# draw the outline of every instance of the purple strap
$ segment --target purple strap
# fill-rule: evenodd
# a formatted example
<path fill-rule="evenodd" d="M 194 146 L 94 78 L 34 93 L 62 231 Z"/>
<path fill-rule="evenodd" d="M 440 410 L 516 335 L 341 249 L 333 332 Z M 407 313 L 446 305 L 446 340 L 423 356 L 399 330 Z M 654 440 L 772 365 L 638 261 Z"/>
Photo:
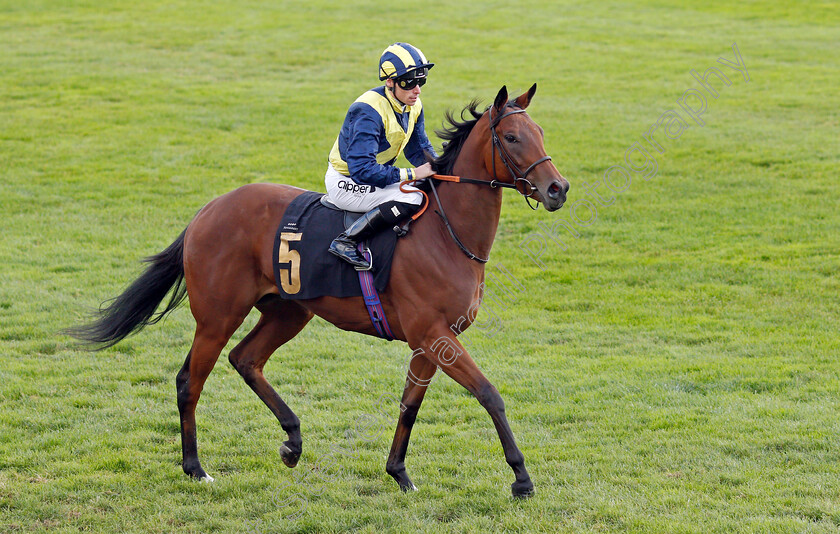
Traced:
<path fill-rule="evenodd" d="M 378 293 L 375 288 L 372 274 L 369 269 L 368 271 L 358 271 L 361 289 L 363 294 L 365 304 L 370 315 L 371 321 L 379 336 L 389 341 L 393 340 L 394 336 L 387 321 Z M 363 256 L 370 262 L 371 258 L 369 251 L 361 242 L 357 248 Z"/>

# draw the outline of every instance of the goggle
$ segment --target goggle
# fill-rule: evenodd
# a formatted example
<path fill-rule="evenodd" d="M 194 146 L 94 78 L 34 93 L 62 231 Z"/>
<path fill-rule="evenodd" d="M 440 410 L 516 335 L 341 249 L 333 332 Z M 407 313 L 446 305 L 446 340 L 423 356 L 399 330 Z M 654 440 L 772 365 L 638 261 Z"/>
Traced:
<path fill-rule="evenodd" d="M 411 90 L 418 86 L 422 86 L 426 84 L 426 80 L 425 76 L 420 78 L 416 78 L 404 79 L 397 80 L 398 85 L 405 90 Z"/>

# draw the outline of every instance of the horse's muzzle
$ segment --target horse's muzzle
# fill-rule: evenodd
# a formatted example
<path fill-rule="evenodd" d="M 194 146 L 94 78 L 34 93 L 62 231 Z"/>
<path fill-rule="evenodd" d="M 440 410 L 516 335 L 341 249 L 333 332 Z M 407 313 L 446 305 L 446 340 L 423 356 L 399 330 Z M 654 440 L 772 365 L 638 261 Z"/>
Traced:
<path fill-rule="evenodd" d="M 570 186 L 566 180 L 554 180 L 548 187 L 546 191 L 544 205 L 547 211 L 555 211 L 563 206 L 566 200 L 568 191 Z"/>

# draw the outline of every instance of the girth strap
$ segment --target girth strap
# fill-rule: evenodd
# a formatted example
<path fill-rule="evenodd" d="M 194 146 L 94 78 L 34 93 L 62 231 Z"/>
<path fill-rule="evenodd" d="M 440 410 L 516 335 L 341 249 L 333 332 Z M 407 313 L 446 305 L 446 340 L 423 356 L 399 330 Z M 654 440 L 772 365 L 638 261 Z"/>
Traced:
<path fill-rule="evenodd" d="M 394 336 L 387 321 L 379 296 L 374 284 L 373 276 L 370 270 L 358 271 L 359 279 L 365 305 L 368 311 L 372 324 L 380 337 L 390 341 L 394 339 Z M 366 260 L 372 261 L 369 249 L 362 242 L 358 246 L 359 251 L 364 255 Z"/>

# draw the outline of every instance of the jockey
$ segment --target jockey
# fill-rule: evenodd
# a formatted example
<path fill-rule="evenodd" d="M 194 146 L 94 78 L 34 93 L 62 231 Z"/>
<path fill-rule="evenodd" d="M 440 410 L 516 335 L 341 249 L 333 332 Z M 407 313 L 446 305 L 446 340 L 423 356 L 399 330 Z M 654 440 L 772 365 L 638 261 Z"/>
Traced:
<path fill-rule="evenodd" d="M 330 153 L 325 181 L 328 198 L 341 209 L 366 213 L 332 242 L 328 251 L 362 270 L 370 269 L 370 264 L 357 249 L 358 242 L 382 230 L 399 224 L 417 211 L 423 200 L 423 194 L 407 185 L 408 193 L 400 190 L 400 181 L 425 178 L 434 174 L 431 166 L 426 160 L 425 151 L 434 157 L 436 154 L 425 132 L 423 108 L 419 96 L 432 66 L 418 48 L 405 43 L 394 43 L 383 52 L 379 61 L 379 79 L 386 84 L 363 93 L 350 107 L 342 127 Z M 401 152 L 415 168 L 399 168 L 393 165 Z"/>

